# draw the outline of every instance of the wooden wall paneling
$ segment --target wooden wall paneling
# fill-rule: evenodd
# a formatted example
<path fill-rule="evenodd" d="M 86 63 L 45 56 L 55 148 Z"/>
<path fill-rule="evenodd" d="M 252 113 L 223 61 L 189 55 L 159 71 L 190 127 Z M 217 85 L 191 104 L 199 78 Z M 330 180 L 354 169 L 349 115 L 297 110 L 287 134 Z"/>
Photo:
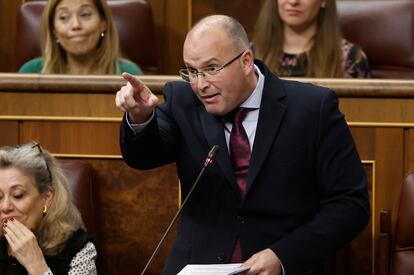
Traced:
<path fill-rule="evenodd" d="M 165 69 L 164 58 L 164 51 L 165 39 L 164 30 L 165 20 L 164 16 L 165 12 L 165 0 L 148 0 L 147 2 L 151 5 L 156 35 L 156 39 L 158 50 L 159 58 L 160 74 L 167 74 Z"/>
<path fill-rule="evenodd" d="M 375 142 L 376 132 L 374 127 L 352 127 L 351 125 L 350 129 L 358 151 L 359 155 L 362 160 L 374 160 L 375 158 Z"/>
<path fill-rule="evenodd" d="M 159 33 L 161 33 L 159 48 L 161 52 L 161 58 L 163 66 L 163 73 L 169 75 L 178 75 L 178 70 L 183 66 L 182 55 L 182 48 L 185 38 L 185 36 L 189 28 L 189 17 L 191 0 L 150 0 L 150 2 L 156 10 L 154 11 L 158 18 L 155 19 L 156 27 Z"/>
<path fill-rule="evenodd" d="M 99 183 L 97 187 L 98 211 L 98 244 L 101 269 L 100 274 L 110 275 L 127 274 L 139 274 L 159 241 L 178 207 L 178 182 L 174 164 L 151 170 L 139 171 L 128 167 L 122 160 L 98 159 L 86 159 L 95 169 Z M 155 260 L 146 274 L 150 275 L 161 274 L 175 233 L 174 229 L 167 239 Z"/>
<path fill-rule="evenodd" d="M 14 46 L 16 27 L 16 23 L 17 13 L 20 6 L 23 0 L 15 0 L 11 1 L 9 0 L 0 0 L 0 72 L 9 72 L 12 66 L 11 62 Z"/>
<path fill-rule="evenodd" d="M 18 136 L 18 122 L 16 121 L 0 121 L 0 147 L 8 145 L 15 145 L 19 143 Z"/>
<path fill-rule="evenodd" d="M 405 152 L 404 150 L 405 158 L 405 166 L 404 175 L 411 171 L 414 171 L 414 129 L 412 128 L 410 129 L 406 129 L 405 132 Z"/>
<path fill-rule="evenodd" d="M 113 94 L 63 93 L 26 93 L 0 92 L 0 115 L 8 115 L 45 116 L 64 116 L 69 117 L 73 116 L 96 117 L 113 117 L 122 118 L 122 113 L 115 106 L 115 90 Z"/>
<path fill-rule="evenodd" d="M 33 140 L 38 142 L 53 153 L 58 154 L 113 155 L 120 155 L 119 142 L 119 122 L 92 122 L 48 121 L 25 121 L 20 124 L 20 135 L 19 140 L 23 143 Z"/>
<path fill-rule="evenodd" d="M 396 209 L 399 196 L 399 189 L 400 180 L 403 176 L 404 158 L 403 149 L 404 151 L 404 128 L 364 127 L 357 127 L 353 126 L 351 130 L 353 136 L 361 159 L 366 160 L 373 160 L 375 163 L 375 172 L 372 176 L 374 180 L 374 185 L 370 188 L 371 206 L 374 234 L 374 239 L 378 240 L 379 224 L 379 213 L 381 209 L 389 209 L 392 213 L 392 224 L 395 225 L 395 217 Z M 374 252 L 373 261 L 372 272 L 376 272 L 375 269 L 378 263 L 376 252 Z M 372 274 L 370 273 L 357 273 L 352 272 L 344 274 Z M 367 255 L 364 253 L 360 253 L 360 258 Z M 356 267 L 347 266 L 347 270 L 351 269 Z M 374 249 L 376 250 L 377 243 L 374 243 Z M 369 271 L 365 269 L 365 272 Z"/>
<path fill-rule="evenodd" d="M 404 151 L 404 128 L 377 128 L 376 131 L 376 174 L 375 176 L 376 180 L 374 204 L 372 207 L 372 214 L 375 220 L 375 230 L 376 246 L 378 246 L 379 220 L 380 209 L 386 209 L 391 210 L 391 216 L 392 228 L 395 228 L 396 216 L 398 209 L 398 205 L 401 180 L 403 179 L 404 161 L 403 151 Z M 375 259 L 375 268 L 378 268 L 378 250 L 376 250 Z"/>
<path fill-rule="evenodd" d="M 405 99 L 399 98 L 340 98 L 340 108 L 346 115 L 347 121 L 356 122 L 356 121 L 363 122 L 384 122 L 413 123 L 414 111 L 413 105 L 414 103 L 414 98 Z"/>

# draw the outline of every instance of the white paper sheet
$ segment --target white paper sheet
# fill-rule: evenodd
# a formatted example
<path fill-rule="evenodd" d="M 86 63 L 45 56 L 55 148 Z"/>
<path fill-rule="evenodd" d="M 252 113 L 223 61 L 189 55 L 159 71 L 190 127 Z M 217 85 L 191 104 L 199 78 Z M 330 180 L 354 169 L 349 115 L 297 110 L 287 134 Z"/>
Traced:
<path fill-rule="evenodd" d="M 241 263 L 237 263 L 235 264 L 215 264 L 199 265 L 195 265 L 193 264 L 185 266 L 177 275 L 228 275 L 237 274 L 241 272 L 245 271 L 249 269 L 248 267 L 244 267 Z"/>

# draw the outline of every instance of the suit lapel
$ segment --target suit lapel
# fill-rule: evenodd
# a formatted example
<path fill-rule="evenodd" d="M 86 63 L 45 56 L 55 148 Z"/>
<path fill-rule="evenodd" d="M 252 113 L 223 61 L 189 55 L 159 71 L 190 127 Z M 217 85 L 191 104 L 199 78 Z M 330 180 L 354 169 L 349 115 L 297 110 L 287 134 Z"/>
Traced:
<path fill-rule="evenodd" d="M 250 163 L 247 182 L 248 182 L 247 191 L 248 192 L 265 160 L 276 137 L 284 117 L 286 110 L 286 106 L 280 101 L 285 95 L 284 88 L 280 80 L 270 74 L 267 69 L 261 67 L 262 73 L 264 70 L 265 78 L 265 82 L 256 132 Z"/>
<path fill-rule="evenodd" d="M 225 139 L 224 132 L 224 126 L 221 120 L 215 116 L 210 114 L 206 112 L 204 107 L 201 103 L 198 108 L 201 124 L 201 126 L 210 148 L 215 145 L 219 145 L 220 149 L 216 157 L 216 161 L 218 165 L 228 181 L 229 181 L 232 189 L 240 196 L 239 191 L 236 185 L 236 181 L 233 170 Z"/>

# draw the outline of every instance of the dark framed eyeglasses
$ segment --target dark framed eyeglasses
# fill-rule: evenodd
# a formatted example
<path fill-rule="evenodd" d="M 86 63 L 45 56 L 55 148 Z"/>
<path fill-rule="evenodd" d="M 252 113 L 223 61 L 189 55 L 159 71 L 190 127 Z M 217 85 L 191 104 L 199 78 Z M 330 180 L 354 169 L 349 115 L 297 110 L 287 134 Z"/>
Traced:
<path fill-rule="evenodd" d="M 33 143 L 32 149 L 37 148 L 37 149 L 39 152 L 39 153 L 42 157 L 45 163 L 46 169 L 47 169 L 50 181 L 51 184 L 52 182 L 52 175 L 48 164 L 46 159 L 44 155 L 44 153 L 39 143 L 35 142 L 37 143 Z"/>
<path fill-rule="evenodd" d="M 246 50 L 243 50 L 242 52 L 222 66 L 217 66 L 213 65 L 209 66 L 203 70 L 198 71 L 197 69 L 189 68 L 184 68 L 179 70 L 179 73 L 183 80 L 187 82 L 195 82 L 200 74 L 205 80 L 211 79 L 209 78 L 213 77 L 221 72 L 222 70 L 241 57 Z"/>

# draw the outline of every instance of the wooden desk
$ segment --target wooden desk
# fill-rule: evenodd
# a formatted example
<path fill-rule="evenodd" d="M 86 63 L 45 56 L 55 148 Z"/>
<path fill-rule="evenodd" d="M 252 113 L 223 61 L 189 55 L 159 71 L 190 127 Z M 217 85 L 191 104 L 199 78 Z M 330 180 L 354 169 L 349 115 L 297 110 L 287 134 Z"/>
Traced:
<path fill-rule="evenodd" d="M 101 241 L 102 255 L 105 274 L 115 274 L 123 269 L 128 274 L 134 274 L 143 267 L 174 213 L 178 200 L 178 182 L 173 165 L 149 171 L 137 171 L 127 167 L 120 158 L 119 143 L 119 125 L 122 115 L 114 106 L 114 93 L 126 82 L 119 76 L 80 76 L 0 74 L 0 145 L 23 143 L 36 140 L 58 157 L 88 159 L 97 170 L 102 181 L 99 191 Z M 377 261 L 377 245 L 380 209 L 392 210 L 392 223 L 394 227 L 401 180 L 406 172 L 414 169 L 414 81 L 380 80 L 304 79 L 299 80 L 333 88 L 340 98 L 340 108 L 346 116 L 369 178 L 372 213 L 371 223 L 353 243 L 338 254 L 335 274 L 376 274 Z M 162 89 L 165 82 L 180 79 L 174 76 L 141 76 L 142 80 L 162 99 Z M 170 238 L 148 274 L 160 274 L 171 242 Z M 342 264 L 348 264 L 347 273 L 339 273 Z"/>

